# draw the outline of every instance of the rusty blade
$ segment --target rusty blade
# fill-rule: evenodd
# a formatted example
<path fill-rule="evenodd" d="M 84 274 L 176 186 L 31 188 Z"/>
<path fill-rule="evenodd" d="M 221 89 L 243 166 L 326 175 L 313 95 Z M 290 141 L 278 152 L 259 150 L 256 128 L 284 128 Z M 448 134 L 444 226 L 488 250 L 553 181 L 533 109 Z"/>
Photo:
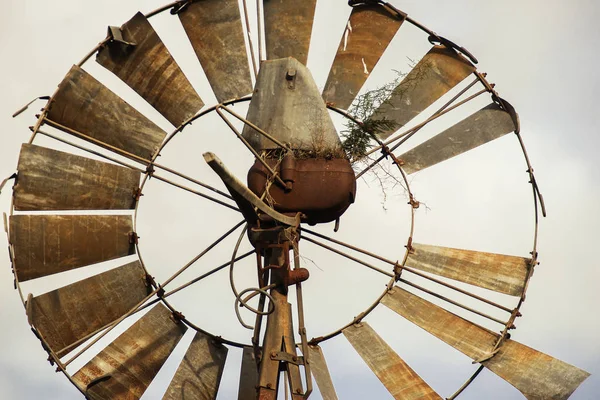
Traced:
<path fill-rule="evenodd" d="M 163 130 L 85 71 L 77 66 L 73 66 L 59 86 L 58 90 L 52 100 L 47 118 L 51 121 L 99 141 L 107 145 L 112 146 L 145 159 L 150 159 L 162 142 L 166 134 Z"/>
<path fill-rule="evenodd" d="M 15 215 L 10 217 L 10 240 L 14 250 L 14 268 L 19 281 L 25 281 L 81 267 L 130 255 L 135 253 L 135 247 L 130 242 L 130 235 L 133 230 L 132 216 L 88 215 Z"/>
<path fill-rule="evenodd" d="M 413 243 L 406 265 L 413 268 L 488 289 L 498 292 L 515 296 L 521 296 L 529 269 L 529 259 L 520 257 L 465 250 L 442 247 Z"/>
<path fill-rule="evenodd" d="M 441 45 L 432 48 L 419 62 L 394 90 L 391 95 L 373 114 L 372 119 L 387 119 L 396 123 L 398 127 L 381 132 L 379 136 L 384 140 L 415 117 L 454 87 L 475 71 L 475 67 L 464 57 L 453 50 Z"/>
<path fill-rule="evenodd" d="M 134 170 L 47 148 L 28 144 L 23 144 L 19 158 L 17 183 L 14 187 L 14 201 L 15 209 L 19 211 L 54 210 L 134 209 L 136 200 L 134 195 L 139 187 L 140 173 Z"/>
<path fill-rule="evenodd" d="M 171 353 L 187 329 L 183 323 L 175 321 L 171 312 L 163 304 L 159 303 L 78 371 L 73 377 L 75 383 L 86 389 L 87 396 L 94 399 L 132 400 L 140 398 Z M 105 379 L 97 379 L 105 376 Z"/>
<path fill-rule="evenodd" d="M 270 60 L 282 58 L 293 57 L 297 59 L 301 63 L 306 65 L 308 56 L 315 12 L 316 0 L 305 0 L 300 2 L 292 0 L 264 0 L 263 5 L 264 12 L 265 38 L 267 57 Z"/>
<path fill-rule="evenodd" d="M 216 97 L 219 102 L 241 97 L 252 92 L 252 84 L 238 0 L 204 0 L 191 3 L 178 14 L 182 24 L 206 75 Z"/>
<path fill-rule="evenodd" d="M 145 272 L 141 265 L 136 261 L 36 297 L 32 299 L 30 318 L 34 326 L 45 339 L 52 350 L 59 353 L 63 349 L 101 328 L 122 316 L 147 296 L 150 292 L 146 282 Z"/>
<path fill-rule="evenodd" d="M 565 400 L 590 374 L 554 358 L 511 340 L 505 341 L 500 347 L 498 352 L 494 356 L 494 347 L 501 336 L 449 312 L 434 304 L 400 288 L 396 287 L 383 298 L 382 303 L 397 313 L 474 360 L 479 361 L 486 367 L 514 386 L 530 400 L 552 399 Z"/>
<path fill-rule="evenodd" d="M 319 391 L 323 399 L 324 400 L 338 400 L 338 399 L 330 374 L 320 346 L 314 345 L 308 346 L 311 372 L 318 385 Z"/>
<path fill-rule="evenodd" d="M 400 27 L 403 20 L 386 7 L 379 4 L 354 6 L 350 16 L 327 80 L 323 94 L 324 101 L 334 104 L 337 108 L 347 109 L 351 104 Z"/>
<path fill-rule="evenodd" d="M 590 374 L 585 371 L 512 340 L 507 340 L 502 346 L 497 355 L 489 361 L 483 363 L 486 367 L 511 384 L 524 394 L 528 400 L 539 400 L 550 399 L 563 400 L 568 399 L 571 395 Z"/>
<path fill-rule="evenodd" d="M 179 126 L 185 121 L 197 113 L 204 105 L 201 99 L 145 16 L 139 12 L 121 27 L 122 40 L 132 44 L 126 45 L 114 40 L 109 42 L 98 52 L 96 61 L 116 75 L 147 101 L 169 121 L 175 126 Z"/>
<path fill-rule="evenodd" d="M 216 398 L 228 352 L 227 348 L 210 337 L 200 332 L 197 332 L 163 398 L 163 400 L 169 400 L 182 399 L 213 400 Z"/>
<path fill-rule="evenodd" d="M 343 330 L 344 335 L 369 367 L 375 374 L 395 399 L 409 399 L 414 400 L 421 399 L 425 400 L 442 399 L 422 379 L 419 375 L 415 373 L 379 335 L 365 322 L 358 323 Z"/>
<path fill-rule="evenodd" d="M 501 137 L 516 130 L 511 115 L 496 104 L 492 103 L 453 126 L 400 156 L 398 158 L 404 162 L 404 171 L 409 174 L 419 171 L 466 152 L 479 146 Z"/>
<path fill-rule="evenodd" d="M 239 387 L 238 394 L 238 400 L 256 400 L 257 396 L 258 373 L 257 362 L 255 356 L 254 349 L 250 347 L 244 347 L 243 350 L 241 366 Z"/>

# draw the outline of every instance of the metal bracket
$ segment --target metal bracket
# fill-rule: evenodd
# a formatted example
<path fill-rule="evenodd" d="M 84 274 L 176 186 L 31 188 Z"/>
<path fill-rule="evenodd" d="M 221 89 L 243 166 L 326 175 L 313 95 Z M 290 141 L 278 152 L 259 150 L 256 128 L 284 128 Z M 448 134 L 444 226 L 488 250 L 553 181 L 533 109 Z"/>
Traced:
<path fill-rule="evenodd" d="M 123 49 L 127 49 L 127 48 L 136 46 L 137 44 L 133 42 L 126 41 L 123 37 L 122 31 L 120 27 L 110 26 L 108 28 L 108 36 L 112 42 L 115 42 L 123 46 Z"/>
<path fill-rule="evenodd" d="M 478 64 L 478 59 L 472 54 L 462 46 L 458 46 L 457 44 L 441 36 L 435 35 L 431 35 L 428 39 L 431 44 L 433 45 L 437 44 L 441 44 L 449 48 L 451 48 L 460 53 L 461 53 L 471 60 L 474 64 Z"/>
<path fill-rule="evenodd" d="M 279 352 L 273 352 L 270 356 L 271 360 L 281 361 L 296 365 L 304 365 L 304 357 L 302 356 L 298 356 L 285 352 L 281 351 Z"/>

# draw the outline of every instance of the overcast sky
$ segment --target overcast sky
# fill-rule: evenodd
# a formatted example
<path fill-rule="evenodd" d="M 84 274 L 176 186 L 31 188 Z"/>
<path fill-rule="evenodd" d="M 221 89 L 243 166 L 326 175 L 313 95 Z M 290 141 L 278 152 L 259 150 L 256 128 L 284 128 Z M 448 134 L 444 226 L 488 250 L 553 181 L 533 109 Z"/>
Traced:
<path fill-rule="evenodd" d="M 598 316 L 600 271 L 595 251 L 600 238 L 600 164 L 596 97 L 600 89 L 600 79 L 597 74 L 600 5 L 592 0 L 550 1 L 394 0 L 393 4 L 435 31 L 470 50 L 480 61 L 479 68 L 520 114 L 523 134 L 548 211 L 548 218 L 541 221 L 539 248 L 541 265 L 537 269 L 512 338 L 592 373 L 572 399 L 596 399 L 600 390 L 600 320 Z M 68 70 L 105 36 L 107 25 L 121 25 L 138 11 L 147 12 L 163 4 L 160 0 L 86 2 L 78 1 L 4 0 L 0 21 L 0 53 L 2 57 L 0 112 L 0 179 L 14 173 L 21 143 L 29 139 L 29 130 L 42 103 L 38 102 L 16 119 L 10 115 L 34 97 L 51 94 Z M 533 237 L 531 193 L 515 135 L 508 136 L 452 161 L 415 175 L 410 181 L 417 197 L 429 206 L 418 211 L 416 234 L 419 242 L 528 257 Z M 140 211 L 139 231 L 144 258 L 151 272 L 163 279 L 238 221 L 239 217 L 153 181 L 148 187 Z M 0 330 L 0 397 L 10 399 L 77 399 L 79 393 L 45 361 L 47 356 L 30 331 L 17 293 L 14 289 L 5 245 L 0 248 L 0 314 L 4 326 Z M 321 336 L 349 321 L 375 299 L 387 279 L 306 246 L 311 279 L 306 285 L 309 336 Z M 403 358 L 442 396 L 450 396 L 476 368 L 467 358 L 380 306 L 368 321 Z M 343 219 L 341 237 L 394 259 L 401 259 L 409 222 L 403 193 L 389 195 L 385 202 L 374 181 L 360 181 L 357 202 Z M 217 184 L 200 155 L 214 150 L 241 178 L 251 159 L 215 117 L 190 128 L 165 151 L 161 161 Z M 182 309 L 216 333 L 247 342 L 248 332 L 240 328 L 233 316 L 233 299 L 224 273 L 211 278 L 210 284 L 177 299 Z M 342 336 L 322 345 L 341 399 L 391 398 Z M 349 12 L 344 0 L 319 0 L 312 46 L 308 66 L 322 89 Z M 430 48 L 425 36 L 414 28 L 404 25 L 365 87 L 372 89 L 392 78 L 394 69 L 406 72 L 411 60 L 418 60 Z M 151 21 L 207 105 L 215 103 L 204 76 L 176 18 L 166 13 Z M 516 390 L 486 370 L 461 398 L 522 399 Z M 85 68 L 168 131 L 169 123 L 91 59 Z M 120 264 L 106 263 L 90 270 L 56 276 L 26 286 L 25 291 L 39 294 Z M 240 353 L 231 349 L 219 399 L 235 398 Z M 191 278 L 231 257 L 232 238 L 187 276 Z M 252 284 L 252 262 L 239 266 L 240 285 Z M 168 381 L 178 363 L 174 356 L 156 382 Z M 424 131 L 412 144 L 424 141 L 452 119 Z M 10 184 L 0 196 L 1 211 L 9 210 Z M 160 398 L 163 389 L 158 384 L 151 387 L 144 398 Z M 188 334 L 175 352 L 181 356 L 192 337 Z M 67 150 L 46 140 L 39 144 Z M 472 111 L 488 103 L 474 103 Z M 323 231 L 333 234 L 330 225 Z"/>

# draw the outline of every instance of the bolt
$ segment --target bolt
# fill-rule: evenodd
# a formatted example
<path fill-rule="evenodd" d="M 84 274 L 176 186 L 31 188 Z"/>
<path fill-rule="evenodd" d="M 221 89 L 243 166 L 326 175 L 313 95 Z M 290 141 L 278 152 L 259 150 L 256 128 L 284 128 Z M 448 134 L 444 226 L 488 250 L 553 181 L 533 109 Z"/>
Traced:
<path fill-rule="evenodd" d="M 267 383 L 266 387 L 269 389 L 272 389 L 273 387 L 274 386 L 270 383 Z"/>
<path fill-rule="evenodd" d="M 297 390 L 296 388 L 296 393 L 298 394 L 302 394 L 302 390 L 298 388 Z"/>
<path fill-rule="evenodd" d="M 296 357 L 298 356 L 293 356 L 292 359 L 295 363 L 296 362 L 298 358 Z"/>
<path fill-rule="evenodd" d="M 277 355 L 278 354 L 274 351 L 270 353 L 271 357 L 271 358 L 275 358 Z"/>

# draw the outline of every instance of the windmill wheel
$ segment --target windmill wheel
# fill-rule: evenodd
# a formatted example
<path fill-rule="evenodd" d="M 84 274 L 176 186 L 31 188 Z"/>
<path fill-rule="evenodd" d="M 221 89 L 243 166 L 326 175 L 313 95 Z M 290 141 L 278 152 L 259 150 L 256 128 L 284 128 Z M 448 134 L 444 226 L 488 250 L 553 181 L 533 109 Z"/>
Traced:
<path fill-rule="evenodd" d="M 30 141 L 21 147 L 8 226 L 14 275 L 31 327 L 52 361 L 86 398 L 98 399 L 140 398 L 160 376 L 169 376 L 168 384 L 155 390 L 167 399 L 199 398 L 275 399 L 280 391 L 294 399 L 307 398 L 315 390 L 325 399 L 336 399 L 336 371 L 328 369 L 322 345 L 345 338 L 394 398 L 443 398 L 396 351 L 373 327 L 397 314 L 467 356 L 464 364 L 478 364 L 447 398 L 457 398 L 486 367 L 530 399 L 567 399 L 589 375 L 584 371 L 528 347 L 510 338 L 538 259 L 537 242 L 538 219 L 546 210 L 523 142 L 517 112 L 476 67 L 478 61 L 469 51 L 421 25 L 391 4 L 377 0 L 350 1 L 345 13 L 323 24 L 340 22 L 336 37 L 314 35 L 316 1 L 273 0 L 258 2 L 258 19 L 243 0 L 180 0 L 147 14 L 138 13 L 120 27 L 109 27 L 107 37 L 68 72 L 37 118 Z M 486 248 L 466 250 L 450 245 L 456 238 L 441 239 L 424 227 L 422 236 L 415 227 L 427 206 L 418 200 L 432 181 L 451 181 L 464 166 L 455 161 L 501 142 L 503 150 L 523 153 L 534 204 L 534 245 L 523 254 L 503 255 Z M 188 37 L 193 61 L 168 44 L 149 19 L 156 17 Z M 241 361 L 227 377 L 226 361 L 235 351 Z M 94 54 L 98 65 L 87 62 Z"/>

